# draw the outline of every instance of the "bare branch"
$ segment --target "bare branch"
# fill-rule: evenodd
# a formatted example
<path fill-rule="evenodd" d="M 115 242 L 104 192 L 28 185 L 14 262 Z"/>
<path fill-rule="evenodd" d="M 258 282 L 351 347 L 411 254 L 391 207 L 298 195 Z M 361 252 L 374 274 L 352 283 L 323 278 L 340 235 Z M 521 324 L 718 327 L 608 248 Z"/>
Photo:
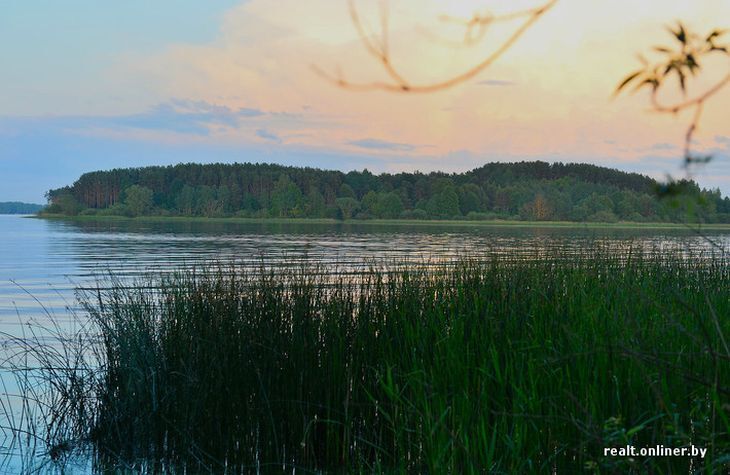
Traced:
<path fill-rule="evenodd" d="M 469 20 L 462 20 L 465 27 L 465 44 L 482 38 L 490 24 L 496 21 L 503 21 L 524 18 L 524 22 L 494 51 L 476 65 L 461 73 L 444 80 L 431 83 L 419 84 L 407 80 L 394 66 L 389 49 L 389 29 L 387 0 L 383 0 L 380 4 L 381 28 L 380 39 L 376 40 L 372 34 L 366 29 L 360 16 L 354 0 L 349 0 L 349 6 L 351 19 L 361 41 L 367 52 L 378 60 L 390 80 L 359 83 L 346 79 L 342 73 L 332 74 L 314 65 L 313 71 L 326 80 L 342 88 L 358 91 L 382 90 L 391 92 L 412 93 L 429 93 L 452 87 L 475 77 L 490 66 L 517 42 L 519 38 L 559 1 L 550 0 L 538 7 L 497 17 L 489 15 L 476 15 Z M 472 34 L 476 28 L 477 34 Z"/>
<path fill-rule="evenodd" d="M 481 41 L 491 25 L 496 23 L 512 21 L 518 19 L 544 13 L 545 4 L 541 6 L 501 15 L 494 15 L 488 12 L 482 13 L 474 13 L 473 17 L 466 19 L 443 14 L 439 17 L 442 22 L 456 24 L 464 27 L 465 31 L 463 41 L 458 43 L 462 46 L 469 46 L 477 44 Z"/>
<path fill-rule="evenodd" d="M 723 89 L 726 85 L 730 84 L 730 72 L 727 75 L 703 93 L 691 99 L 669 105 L 661 103 L 658 99 L 658 92 L 656 91 L 652 93 L 652 105 L 655 111 L 675 114 L 683 110 L 701 105 L 707 100 Z"/>
<path fill-rule="evenodd" d="M 621 92 L 628 84 L 635 83 L 635 91 L 647 87 L 651 87 L 651 103 L 653 111 L 661 113 L 676 114 L 684 110 L 694 109 L 694 113 L 685 133 L 684 154 L 684 166 L 687 170 L 690 165 L 707 163 L 712 156 L 696 156 L 691 149 L 694 135 L 698 129 L 706 101 L 725 88 L 730 82 L 730 72 L 703 92 L 690 99 L 686 99 L 670 104 L 663 103 L 659 98 L 659 92 L 666 83 L 667 78 L 673 75 L 678 79 L 681 92 L 685 95 L 687 79 L 695 75 L 701 70 L 700 61 L 704 57 L 720 53 L 730 58 L 729 47 L 716 44 L 717 39 L 727 33 L 723 30 L 715 30 L 705 37 L 701 37 L 688 30 L 679 22 L 676 29 L 670 28 L 668 30 L 679 44 L 679 48 L 675 50 L 670 47 L 654 46 L 654 51 L 666 56 L 664 60 L 652 65 L 641 56 L 643 68 L 627 76 L 616 89 L 616 93 Z"/>
<path fill-rule="evenodd" d="M 687 109 L 694 108 L 694 114 L 685 134 L 684 149 L 684 164 L 685 168 L 693 164 L 701 164 L 709 161 L 709 157 L 696 157 L 693 153 L 691 149 L 693 138 L 699 126 L 704 107 L 705 102 L 720 91 L 730 83 L 730 72 L 724 78 L 719 81 L 713 86 L 700 95 L 691 99 L 669 105 L 661 103 L 657 96 L 658 94 L 656 88 L 652 93 L 651 99 L 653 108 L 656 112 L 676 114 Z"/>

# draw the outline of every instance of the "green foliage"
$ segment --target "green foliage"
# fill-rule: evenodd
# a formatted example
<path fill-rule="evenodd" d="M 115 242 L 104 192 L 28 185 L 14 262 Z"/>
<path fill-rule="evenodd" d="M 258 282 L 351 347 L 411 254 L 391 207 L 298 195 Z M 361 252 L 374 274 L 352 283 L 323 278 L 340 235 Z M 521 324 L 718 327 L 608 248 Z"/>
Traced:
<path fill-rule="evenodd" d="M 368 213 L 368 217 L 383 219 L 395 219 L 399 218 L 404 210 L 403 204 L 399 195 L 394 192 L 382 192 L 378 193 L 370 190 L 363 198 L 361 204 L 361 208 Z"/>
<path fill-rule="evenodd" d="M 124 203 L 127 209 L 134 216 L 142 216 L 148 214 L 151 210 L 153 206 L 153 191 L 147 187 L 136 185 L 132 185 L 126 189 L 124 193 L 125 195 Z"/>
<path fill-rule="evenodd" d="M 0 214 L 33 214 L 37 213 L 43 209 L 43 205 L 32 204 L 28 203 L 16 202 L 0 202 Z"/>
<path fill-rule="evenodd" d="M 177 209 L 184 215 L 193 215 L 195 210 L 197 210 L 197 201 L 198 199 L 196 191 L 192 186 L 186 184 L 178 193 L 175 199 Z"/>
<path fill-rule="evenodd" d="M 398 218 L 403 211 L 403 205 L 399 196 L 394 192 L 389 192 L 387 193 L 381 193 L 374 210 L 375 214 L 378 218 L 393 219 Z"/>
<path fill-rule="evenodd" d="M 550 220 L 553 215 L 553 209 L 548 199 L 543 194 L 537 194 L 535 199 L 527 203 L 523 207 L 523 216 L 530 220 L 545 221 Z"/>
<path fill-rule="evenodd" d="M 271 197 L 271 210 L 273 215 L 277 217 L 298 217 L 301 213 L 303 206 L 303 196 L 301 191 L 297 185 L 290 179 L 288 175 L 282 174 L 275 184 Z"/>
<path fill-rule="evenodd" d="M 360 203 L 356 199 L 349 197 L 342 197 L 335 200 L 336 205 L 339 211 L 339 219 L 345 220 L 353 218 L 354 213 L 359 209 Z"/>
<path fill-rule="evenodd" d="M 340 187 L 339 194 L 338 192 L 338 197 L 351 198 L 356 198 L 356 194 L 352 187 L 348 184 L 347 183 L 343 183 Z"/>
<path fill-rule="evenodd" d="M 620 220 L 663 221 L 686 221 L 691 216 L 704 222 L 730 222 L 730 199 L 710 190 L 702 190 L 693 182 L 674 182 L 662 185 L 647 177 L 590 165 L 535 162 L 492 163 L 462 174 L 408 173 L 374 175 L 368 171 L 348 173 L 260 164 L 206 165 L 187 164 L 174 166 L 116 170 L 85 174 L 72 186 L 50 191 L 47 198 L 57 213 L 76 214 L 85 209 L 99 210 L 99 214 L 137 215 L 150 213 L 182 216 L 298 217 L 351 219 L 390 219 L 402 217 L 411 219 L 449 219 L 466 217 L 473 213 L 486 213 L 500 219 L 561 220 L 585 221 L 600 211 L 611 212 Z M 153 204 L 141 211 L 122 203 L 123 191 L 136 185 L 153 191 Z M 702 205 L 695 206 L 671 206 L 671 201 L 662 198 L 687 195 Z M 343 198 L 354 201 L 336 201 Z"/>
<path fill-rule="evenodd" d="M 78 201 L 70 189 L 66 188 L 67 189 L 60 189 L 58 193 L 54 194 L 52 202 L 46 207 L 45 211 L 54 214 L 62 214 L 70 216 L 76 216 L 84 209 L 83 205 Z"/>
<path fill-rule="evenodd" d="M 416 209 L 412 210 L 406 210 L 402 212 L 400 218 L 404 219 L 423 220 L 428 219 L 428 215 L 426 211 L 421 209 Z"/>
<path fill-rule="evenodd" d="M 487 221 L 494 220 L 498 219 L 498 215 L 494 213 L 483 213 L 471 211 L 466 217 L 468 220 L 479 221 Z"/>
<path fill-rule="evenodd" d="M 588 217 L 588 221 L 592 222 L 613 223 L 617 222 L 618 218 L 613 212 L 606 210 L 601 210 L 596 212 Z"/>
<path fill-rule="evenodd" d="M 483 208 L 483 200 L 484 192 L 480 187 L 473 183 L 468 183 L 459 187 L 459 191 L 458 195 L 461 214 L 465 216 L 472 212 L 480 212 Z"/>
<path fill-rule="evenodd" d="M 453 187 L 446 187 L 446 188 L 432 196 L 425 205 L 425 209 L 429 215 L 437 218 L 448 219 L 460 216 L 459 202 L 459 198 Z"/>
<path fill-rule="evenodd" d="M 305 201 L 305 213 L 307 217 L 320 218 L 326 216 L 326 202 L 324 197 L 320 191 L 315 187 L 311 187 Z"/>

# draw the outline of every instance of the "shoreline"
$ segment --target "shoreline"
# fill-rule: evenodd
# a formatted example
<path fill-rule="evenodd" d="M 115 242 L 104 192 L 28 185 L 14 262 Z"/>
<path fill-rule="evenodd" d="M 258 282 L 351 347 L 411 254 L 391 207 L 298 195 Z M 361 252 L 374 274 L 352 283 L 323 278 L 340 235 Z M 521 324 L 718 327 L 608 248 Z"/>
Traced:
<path fill-rule="evenodd" d="M 291 224 L 363 226 L 402 226 L 437 227 L 441 226 L 458 227 L 509 227 L 514 228 L 525 227 L 564 228 L 603 229 L 677 229 L 694 231 L 705 230 L 726 231 L 730 232 L 730 224 L 719 223 L 715 224 L 665 223 L 618 222 L 614 223 L 558 221 L 524 221 L 502 220 L 479 221 L 461 220 L 426 220 L 380 219 L 362 220 L 352 219 L 344 221 L 325 218 L 256 218 L 222 217 L 178 216 L 143 216 L 135 217 L 113 216 L 72 216 L 45 214 L 26 216 L 27 218 L 84 222 L 133 222 L 187 223 L 256 224 Z"/>

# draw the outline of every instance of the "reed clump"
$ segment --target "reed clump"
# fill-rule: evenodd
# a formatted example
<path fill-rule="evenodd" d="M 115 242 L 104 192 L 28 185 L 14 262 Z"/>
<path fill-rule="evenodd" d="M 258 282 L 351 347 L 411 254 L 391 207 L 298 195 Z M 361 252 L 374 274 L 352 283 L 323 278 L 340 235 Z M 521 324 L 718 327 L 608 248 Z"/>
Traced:
<path fill-rule="evenodd" d="M 98 467 L 122 466 L 160 470 L 183 466 L 211 472 L 289 472 L 293 469 L 324 472 L 469 473 L 682 472 L 723 470 L 730 459 L 730 270 L 724 258 L 693 259 L 644 254 L 622 255 L 599 254 L 512 262 L 502 258 L 467 260 L 429 267 L 399 266 L 350 274 L 315 265 L 273 270 L 245 270 L 232 265 L 209 271 L 189 270 L 149 279 L 134 287 L 118 285 L 85 293 L 83 303 L 100 338 L 94 341 L 94 372 L 83 380 L 89 386 L 55 398 L 67 430 L 50 431 L 91 444 Z M 628 445 L 708 448 L 706 458 L 604 458 L 603 448 Z"/>

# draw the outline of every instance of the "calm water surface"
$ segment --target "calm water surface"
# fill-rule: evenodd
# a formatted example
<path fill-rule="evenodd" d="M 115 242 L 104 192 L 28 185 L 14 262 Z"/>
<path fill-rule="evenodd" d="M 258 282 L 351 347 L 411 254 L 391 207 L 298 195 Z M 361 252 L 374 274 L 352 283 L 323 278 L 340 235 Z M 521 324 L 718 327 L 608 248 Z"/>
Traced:
<path fill-rule="evenodd" d="M 128 279 L 150 272 L 168 271 L 184 266 L 200 266 L 233 259 L 242 265 L 258 266 L 263 262 L 273 266 L 313 260 L 336 264 L 341 268 L 356 268 L 376 261 L 399 262 L 411 260 L 440 260 L 491 253 L 522 258 L 532 258 L 556 249 L 568 253 L 582 253 L 600 246 L 630 246 L 667 252 L 709 253 L 717 249 L 704 238 L 688 230 L 608 229 L 529 227 L 383 226 L 340 224 L 248 224 L 232 223 L 105 221 L 87 222 L 53 221 L 14 216 L 0 216 L 0 331 L 4 335 L 0 340 L 7 344 L 10 335 L 21 336 L 29 323 L 43 327 L 50 312 L 56 320 L 70 322 L 69 314 L 76 308 L 74 289 L 93 285 L 100 277 L 111 271 Z M 730 248 L 730 230 L 709 232 L 705 234 L 724 249 Z M 0 470 L 5 473 L 16 473 L 19 467 L 11 463 Z"/>
<path fill-rule="evenodd" d="M 602 245 L 622 245 L 654 249 L 710 252 L 714 248 L 705 239 L 688 230 L 611 229 L 517 227 L 389 226 L 334 224 L 244 224 L 236 223 L 111 221 L 81 222 L 46 220 L 0 215 L 0 331 L 12 332 L 12 328 L 31 316 L 40 317 L 40 302 L 51 312 L 62 315 L 67 305 L 74 305 L 74 287 L 93 285 L 99 276 L 110 271 L 129 278 L 148 272 L 168 271 L 183 266 L 198 266 L 233 259 L 244 265 L 259 266 L 262 261 L 270 265 L 283 265 L 306 260 L 314 260 L 335 263 L 341 268 L 362 266 L 375 261 L 438 260 L 492 253 L 530 258 L 554 249 L 577 253 Z M 725 248 L 730 247 L 730 230 L 707 232 L 708 236 Z"/>

